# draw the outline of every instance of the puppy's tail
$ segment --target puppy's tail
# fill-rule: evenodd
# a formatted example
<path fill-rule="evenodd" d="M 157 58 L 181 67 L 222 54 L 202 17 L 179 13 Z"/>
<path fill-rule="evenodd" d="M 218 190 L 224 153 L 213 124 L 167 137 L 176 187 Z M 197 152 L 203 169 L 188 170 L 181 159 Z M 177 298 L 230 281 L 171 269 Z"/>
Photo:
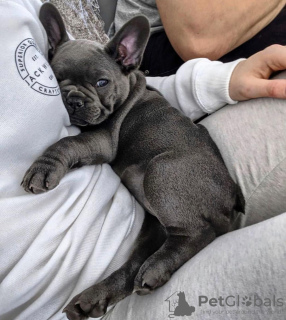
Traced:
<path fill-rule="evenodd" d="M 244 214 L 245 214 L 245 199 L 243 194 L 239 185 L 235 185 L 237 186 L 236 201 L 234 208 L 236 210 L 234 211 L 241 212 Z"/>

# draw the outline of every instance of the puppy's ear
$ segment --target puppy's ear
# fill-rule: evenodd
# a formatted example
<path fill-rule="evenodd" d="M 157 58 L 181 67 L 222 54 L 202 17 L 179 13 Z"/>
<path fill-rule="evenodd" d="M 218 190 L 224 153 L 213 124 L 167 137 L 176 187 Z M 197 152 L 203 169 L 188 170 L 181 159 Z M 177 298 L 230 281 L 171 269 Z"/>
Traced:
<path fill-rule="evenodd" d="M 65 27 L 64 23 L 60 14 L 56 7 L 50 3 L 44 3 L 41 8 L 39 16 L 40 20 L 44 27 L 47 33 L 48 38 L 51 48 L 49 51 L 49 59 L 51 60 L 54 54 L 57 47 L 63 43 L 69 40 Z"/>
<path fill-rule="evenodd" d="M 122 66 L 122 70 L 127 73 L 139 67 L 143 57 L 144 52 L 149 36 L 150 32 L 150 28 L 148 20 L 145 16 L 137 16 L 132 19 L 123 26 L 107 44 L 105 48 L 106 52 L 113 58 Z"/>

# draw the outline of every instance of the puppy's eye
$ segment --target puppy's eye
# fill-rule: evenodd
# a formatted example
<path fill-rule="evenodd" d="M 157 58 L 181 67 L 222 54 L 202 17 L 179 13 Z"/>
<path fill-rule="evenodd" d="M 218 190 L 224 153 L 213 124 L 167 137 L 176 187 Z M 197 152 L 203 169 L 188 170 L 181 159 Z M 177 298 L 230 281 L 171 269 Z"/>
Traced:
<path fill-rule="evenodd" d="M 103 87 L 107 85 L 108 84 L 108 80 L 104 79 L 100 79 L 96 84 L 96 87 Z"/>

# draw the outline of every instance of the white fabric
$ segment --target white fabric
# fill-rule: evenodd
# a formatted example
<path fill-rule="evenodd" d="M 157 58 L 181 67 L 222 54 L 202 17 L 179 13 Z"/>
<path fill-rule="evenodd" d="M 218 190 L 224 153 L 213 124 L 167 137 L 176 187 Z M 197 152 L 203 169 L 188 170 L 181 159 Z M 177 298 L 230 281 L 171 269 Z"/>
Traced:
<path fill-rule="evenodd" d="M 237 64 L 244 59 L 240 59 L 226 64 L 216 61 L 211 61 L 205 58 L 200 58 L 187 61 L 181 66 L 175 75 L 164 77 L 147 77 L 147 83 L 151 86 L 159 90 L 172 106 L 182 111 L 187 116 L 193 120 L 197 120 L 206 114 L 211 114 L 227 104 L 235 104 L 238 102 L 231 99 L 229 95 L 229 82 L 233 71 Z"/>
<path fill-rule="evenodd" d="M 0 257 L 0 320 L 37 320 L 50 319 L 55 320 L 66 319 L 61 310 L 73 296 L 92 284 L 104 278 L 124 262 L 139 231 L 144 215 L 143 211 L 119 180 L 108 165 L 85 167 L 68 173 L 57 188 L 47 193 L 39 195 L 27 194 L 20 186 L 24 173 L 36 158 L 49 146 L 63 137 L 79 133 L 78 129 L 71 127 L 68 116 L 61 99 L 57 83 L 47 62 L 47 38 L 38 18 L 38 14 L 41 2 L 37 0 L 0 0 L 0 41 L 2 49 L 0 59 L 1 74 L 0 83 L 1 90 L 0 129 Z M 178 96 L 170 101 L 193 119 L 198 113 L 212 111 L 205 103 L 204 91 L 196 91 L 197 96 L 204 102 L 196 107 L 197 98 L 187 97 L 187 92 L 193 88 L 195 82 L 202 89 L 208 83 L 207 73 L 215 63 L 208 62 L 208 66 L 202 74 L 200 69 L 206 63 L 204 59 L 185 64 L 175 77 L 163 81 L 173 94 Z M 222 88 L 213 103 L 219 106 L 231 101 L 226 96 L 227 81 L 221 81 Z M 222 79 L 228 79 L 234 65 L 230 64 L 223 68 L 219 67 Z M 187 111 L 193 105 L 198 111 Z M 210 92 L 211 99 L 216 97 Z M 184 99 L 191 99 L 187 103 Z"/>
<path fill-rule="evenodd" d="M 32 40 L 24 40 L 33 38 L 43 53 L 47 54 L 47 40 L 45 32 L 37 17 L 41 1 L 19 1 L 0 1 L 0 42 L 2 47 L 0 63 L 1 69 L 0 85 L 1 89 L 0 130 L 0 258 L 0 320 L 7 320 L 54 320 L 67 319 L 60 311 L 72 297 L 95 282 L 105 277 L 117 268 L 126 260 L 143 221 L 144 213 L 108 165 L 86 167 L 70 172 L 55 190 L 41 195 L 27 194 L 20 185 L 25 172 L 36 158 L 50 145 L 66 135 L 78 133 L 78 129 L 70 127 L 69 119 L 60 95 L 45 95 L 32 89 L 25 80 L 33 84 L 36 89 L 44 91 L 43 85 L 55 88 L 50 91 L 57 94 L 57 81 L 48 77 L 54 75 L 49 67 L 44 68 L 45 59 L 37 50 Z M 21 42 L 23 49 L 28 47 L 24 59 L 21 48 L 16 49 Z M 29 77 L 23 80 L 26 73 L 37 80 L 32 81 Z"/>

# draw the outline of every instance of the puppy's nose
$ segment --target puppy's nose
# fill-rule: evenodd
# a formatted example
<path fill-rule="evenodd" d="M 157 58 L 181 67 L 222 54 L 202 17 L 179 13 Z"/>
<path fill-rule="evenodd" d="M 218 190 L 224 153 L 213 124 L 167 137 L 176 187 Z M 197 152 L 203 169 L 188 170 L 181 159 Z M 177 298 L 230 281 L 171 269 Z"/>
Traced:
<path fill-rule="evenodd" d="M 67 100 L 68 105 L 75 110 L 76 110 L 83 107 L 84 105 L 84 104 L 83 100 L 78 97 L 69 97 Z"/>

